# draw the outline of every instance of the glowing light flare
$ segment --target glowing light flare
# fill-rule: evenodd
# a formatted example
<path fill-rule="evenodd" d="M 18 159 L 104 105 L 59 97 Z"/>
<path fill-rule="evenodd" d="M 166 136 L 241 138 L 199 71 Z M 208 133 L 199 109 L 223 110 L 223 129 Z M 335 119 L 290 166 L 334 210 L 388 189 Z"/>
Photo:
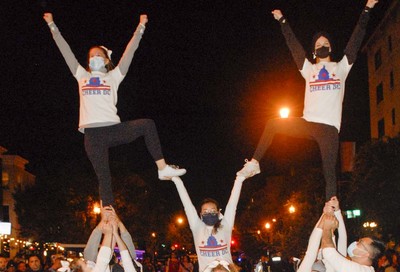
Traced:
<path fill-rule="evenodd" d="M 93 213 L 96 214 L 100 214 L 101 212 L 101 208 L 99 206 L 95 205 L 93 208 Z"/>
<path fill-rule="evenodd" d="M 290 113 L 290 109 L 286 107 L 282 108 L 281 108 L 279 112 L 280 113 L 280 117 L 283 118 L 288 118 Z"/>
<path fill-rule="evenodd" d="M 363 222 L 363 227 L 366 228 L 374 228 L 378 226 L 379 225 L 375 222 L 365 222 L 364 224 Z"/>
<path fill-rule="evenodd" d="M 182 217 L 178 217 L 177 219 L 177 223 L 181 225 L 182 223 L 183 225 L 184 219 Z"/>

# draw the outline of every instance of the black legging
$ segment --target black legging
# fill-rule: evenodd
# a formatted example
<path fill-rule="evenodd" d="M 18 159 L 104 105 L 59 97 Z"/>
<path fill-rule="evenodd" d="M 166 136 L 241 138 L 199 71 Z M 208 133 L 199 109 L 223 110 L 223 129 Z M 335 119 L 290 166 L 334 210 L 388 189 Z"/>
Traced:
<path fill-rule="evenodd" d="M 333 126 L 313 122 L 309 122 L 302 118 L 281 118 L 268 121 L 259 142 L 255 152 L 253 158 L 259 161 L 261 160 L 271 143 L 275 134 L 282 134 L 299 138 L 313 139 L 317 142 L 320 150 L 322 161 L 323 172 L 326 183 L 326 199 L 329 200 L 332 196 L 336 196 L 337 191 L 336 170 L 336 164 L 338 153 L 338 147 L 339 143 L 338 138 L 338 130 Z"/>
<path fill-rule="evenodd" d="M 99 181 L 99 193 L 103 206 L 112 205 L 114 204 L 114 199 L 112 191 L 110 167 L 109 166 L 109 148 L 120 145 L 132 142 L 141 136 L 144 136 L 146 146 L 149 152 L 155 161 L 163 159 L 163 156 L 157 130 L 154 121 L 150 119 L 139 119 L 137 120 L 129 121 L 110 126 L 93 128 L 85 128 L 85 135 L 84 139 L 86 152 L 88 157 L 92 164 Z"/>

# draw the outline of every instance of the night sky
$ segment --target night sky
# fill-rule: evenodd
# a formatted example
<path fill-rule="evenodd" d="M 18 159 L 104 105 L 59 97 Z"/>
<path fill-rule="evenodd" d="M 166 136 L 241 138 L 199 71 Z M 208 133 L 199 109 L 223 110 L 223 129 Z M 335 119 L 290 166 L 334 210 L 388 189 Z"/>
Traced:
<path fill-rule="evenodd" d="M 249 0 L 211 1 L 207 0 L 131 1 L 80 0 L 56 1 L 21 0 L 17 1 L 4 0 L 0 7 L 2 48 L 0 52 L 2 70 L 0 87 L 1 119 L 0 144 L 9 150 L 9 154 L 17 154 L 29 160 L 28 170 L 36 176 L 50 174 L 68 164 L 76 163 L 76 172 L 83 171 L 78 163 L 87 161 L 83 146 L 83 136 L 78 130 L 78 86 L 54 42 L 47 26 L 42 18 L 43 12 L 52 12 L 57 25 L 81 64 L 85 66 L 87 50 L 93 45 L 104 45 L 113 50 L 112 59 L 117 64 L 136 27 L 141 13 L 147 13 L 149 22 L 128 74 L 119 88 L 118 110 L 122 121 L 149 117 L 155 120 L 167 162 L 178 164 L 189 171 L 184 178 L 188 187 L 200 189 L 201 198 L 212 192 L 205 189 L 206 185 L 221 187 L 224 198 L 229 193 L 236 171 L 242 167 L 244 158 L 251 157 L 266 121 L 277 116 L 280 106 L 290 106 L 293 116 L 302 116 L 304 92 L 304 82 L 294 63 L 281 33 L 279 25 L 270 12 L 274 9 L 281 9 L 305 49 L 310 52 L 312 35 L 319 30 L 326 30 L 332 34 L 337 58 L 342 58 L 342 53 L 366 1 L 352 0 L 309 0 L 269 1 Z M 368 83 L 365 55 L 361 53 L 347 80 L 344 108 L 340 138 L 361 143 L 369 139 Z M 145 150 L 143 142 L 139 140 L 126 146 L 114 148 L 111 152 L 112 159 L 132 160 L 132 169 L 156 168 Z M 368 31 L 376 24 L 388 5 L 388 1 L 381 1 L 373 11 Z"/>

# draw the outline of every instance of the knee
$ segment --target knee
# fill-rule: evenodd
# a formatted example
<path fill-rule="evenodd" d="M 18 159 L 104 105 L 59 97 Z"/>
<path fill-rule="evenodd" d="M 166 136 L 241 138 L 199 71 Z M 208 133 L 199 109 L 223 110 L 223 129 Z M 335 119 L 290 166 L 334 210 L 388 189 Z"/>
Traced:
<path fill-rule="evenodd" d="M 152 129 L 156 129 L 156 127 L 155 123 L 153 119 L 143 119 L 144 126 Z"/>

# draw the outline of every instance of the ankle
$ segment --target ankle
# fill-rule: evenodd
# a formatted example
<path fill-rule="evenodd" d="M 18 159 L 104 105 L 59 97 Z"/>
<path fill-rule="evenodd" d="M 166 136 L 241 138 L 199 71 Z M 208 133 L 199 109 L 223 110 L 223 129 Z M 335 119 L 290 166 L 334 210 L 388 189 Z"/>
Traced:
<path fill-rule="evenodd" d="M 164 159 L 162 159 L 155 161 L 155 162 L 157 166 L 158 170 L 162 170 L 166 168 L 164 167 L 167 167 L 167 164 Z"/>

